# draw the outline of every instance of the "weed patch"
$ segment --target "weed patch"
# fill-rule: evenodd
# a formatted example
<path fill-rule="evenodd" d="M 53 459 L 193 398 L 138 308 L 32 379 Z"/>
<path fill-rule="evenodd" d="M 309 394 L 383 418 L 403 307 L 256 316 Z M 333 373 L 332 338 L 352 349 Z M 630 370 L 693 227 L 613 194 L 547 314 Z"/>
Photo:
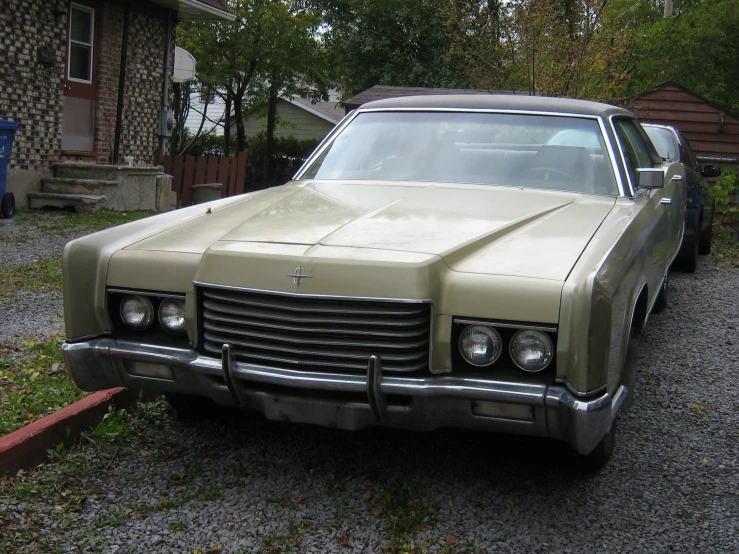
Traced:
<path fill-rule="evenodd" d="M 56 411 L 82 398 L 84 394 L 74 383 L 68 375 L 60 351 L 61 341 L 59 337 L 42 342 L 28 341 L 19 347 L 8 345 L 0 348 L 0 430 L 0 436 L 11 432 L 29 423 Z"/>
<path fill-rule="evenodd" d="M 62 292 L 62 261 L 61 256 L 46 260 L 34 261 L 27 264 L 6 266 L 2 268 L 3 275 L 2 284 L 0 288 L 0 296 L 7 297 L 13 297 L 21 290 L 36 292 Z"/>

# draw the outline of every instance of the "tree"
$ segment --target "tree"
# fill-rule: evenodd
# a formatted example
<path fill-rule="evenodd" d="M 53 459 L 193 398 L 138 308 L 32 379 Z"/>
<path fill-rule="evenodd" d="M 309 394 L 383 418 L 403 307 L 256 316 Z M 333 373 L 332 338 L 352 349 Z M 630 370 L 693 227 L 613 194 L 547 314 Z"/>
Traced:
<path fill-rule="evenodd" d="M 338 80 L 343 82 L 347 97 L 377 84 L 401 86 L 449 87 L 466 87 L 469 82 L 453 63 L 450 54 L 451 43 L 447 35 L 441 8 L 447 4 L 445 0 L 314 0 L 314 4 L 322 10 L 326 25 L 322 36 Z"/>
<path fill-rule="evenodd" d="M 201 87 L 221 97 L 226 107 L 224 124 L 225 148 L 229 149 L 231 129 L 235 127 L 237 150 L 244 151 L 246 143 L 244 118 L 255 110 L 264 109 L 268 101 L 274 78 L 279 78 L 278 88 L 281 94 L 292 94 L 302 86 L 311 85 L 325 93 L 328 81 L 319 66 L 322 60 L 316 38 L 320 17 L 314 10 L 300 7 L 297 2 L 285 0 L 228 0 L 228 8 L 237 18 L 232 22 L 183 23 L 178 32 L 178 43 L 192 53 L 198 61 L 198 81 Z"/>

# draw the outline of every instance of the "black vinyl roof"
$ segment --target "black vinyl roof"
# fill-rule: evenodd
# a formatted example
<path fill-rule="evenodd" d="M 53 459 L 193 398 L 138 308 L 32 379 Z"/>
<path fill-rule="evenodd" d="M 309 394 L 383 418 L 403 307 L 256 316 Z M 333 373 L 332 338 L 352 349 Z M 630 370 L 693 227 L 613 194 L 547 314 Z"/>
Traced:
<path fill-rule="evenodd" d="M 359 110 L 380 109 L 403 109 L 416 108 L 425 109 L 502 110 L 546 112 L 598 116 L 623 115 L 634 117 L 632 113 L 621 108 L 607 104 L 575 99 L 532 96 L 484 94 L 451 94 L 449 95 L 435 95 L 409 96 L 373 101 L 362 105 Z"/>

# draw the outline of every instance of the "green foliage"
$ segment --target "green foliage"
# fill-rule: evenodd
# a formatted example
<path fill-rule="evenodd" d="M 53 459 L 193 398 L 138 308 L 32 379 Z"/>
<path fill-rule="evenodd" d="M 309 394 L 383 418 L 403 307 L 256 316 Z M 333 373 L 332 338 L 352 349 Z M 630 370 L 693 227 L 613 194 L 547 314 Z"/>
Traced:
<path fill-rule="evenodd" d="M 29 423 L 56 411 L 83 397 L 83 393 L 74 383 L 68 375 L 60 351 L 61 339 L 57 338 L 43 342 L 29 341 L 18 347 L 7 345 L 1 348 L 0 367 L 0 436 L 11 432 Z M 59 454 L 64 447 L 63 443 L 54 453 Z"/>
<path fill-rule="evenodd" d="M 716 200 L 716 210 L 724 216 L 730 218 L 735 221 L 739 221 L 739 167 L 724 168 L 721 175 L 711 188 Z"/>
<path fill-rule="evenodd" d="M 680 8 L 672 17 L 649 20 L 635 27 L 627 65 L 629 81 L 625 92 L 630 95 L 637 94 L 669 80 L 673 80 L 734 112 L 739 112 L 739 65 L 737 61 L 736 39 L 739 34 L 739 3 L 734 0 L 696 0 L 691 2 L 682 2 Z"/>
<path fill-rule="evenodd" d="M 448 87 L 465 87 L 469 84 L 466 76 L 454 62 L 450 54 L 452 44 L 446 32 L 444 17 L 441 10 L 447 2 L 438 0 L 317 0 L 317 4 L 323 9 L 327 25 L 323 38 L 337 77 L 345 86 L 348 97 L 376 84 L 403 86 Z"/>

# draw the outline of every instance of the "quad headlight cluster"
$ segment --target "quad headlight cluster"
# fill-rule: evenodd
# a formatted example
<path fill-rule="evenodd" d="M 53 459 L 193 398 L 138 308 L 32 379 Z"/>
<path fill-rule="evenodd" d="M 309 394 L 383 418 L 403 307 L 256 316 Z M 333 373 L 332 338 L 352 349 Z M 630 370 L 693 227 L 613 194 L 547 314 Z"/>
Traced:
<path fill-rule="evenodd" d="M 534 373 L 544 370 L 549 366 L 554 358 L 555 351 L 553 342 L 549 335 L 541 330 L 524 328 L 516 331 L 510 338 L 507 345 L 508 354 L 512 362 L 520 369 L 527 372 Z M 458 343 L 461 356 L 465 361 L 474 366 L 481 367 L 489 366 L 498 361 L 504 351 L 504 342 L 499 331 L 493 326 L 474 324 L 465 327 L 460 334 Z"/>
<path fill-rule="evenodd" d="M 156 316 L 162 328 L 169 333 L 175 335 L 184 334 L 186 330 L 185 317 L 185 303 L 184 298 L 174 297 L 152 297 L 136 294 L 126 294 L 120 301 L 120 316 L 123 323 L 131 330 L 140 331 L 151 328 Z M 159 308 L 155 309 L 154 302 L 158 303 Z"/>

